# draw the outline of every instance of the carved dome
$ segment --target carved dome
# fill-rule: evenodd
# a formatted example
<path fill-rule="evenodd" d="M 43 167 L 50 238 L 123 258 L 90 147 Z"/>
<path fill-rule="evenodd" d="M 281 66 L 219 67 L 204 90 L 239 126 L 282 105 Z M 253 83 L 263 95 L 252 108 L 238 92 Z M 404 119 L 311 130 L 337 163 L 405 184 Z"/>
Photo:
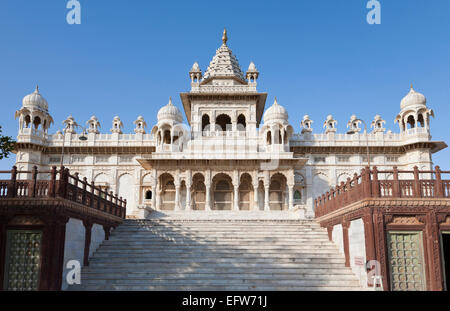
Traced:
<path fill-rule="evenodd" d="M 271 121 L 288 121 L 288 114 L 286 110 L 283 106 L 279 105 L 276 98 L 275 99 L 274 104 L 266 110 L 266 111 L 263 118 L 265 124 Z"/>
<path fill-rule="evenodd" d="M 158 121 L 167 120 L 182 122 L 182 115 L 180 111 L 177 107 L 172 104 L 172 101 L 170 97 L 168 104 L 160 109 L 157 115 L 157 117 Z"/>
<path fill-rule="evenodd" d="M 408 107 L 426 106 L 426 97 L 422 94 L 415 91 L 411 85 L 411 89 L 409 93 L 402 99 L 401 104 L 401 109 L 404 109 Z"/>
<path fill-rule="evenodd" d="M 38 86 L 37 86 L 35 91 L 32 93 L 24 97 L 22 102 L 24 107 L 31 108 L 38 108 L 45 111 L 48 111 L 48 105 L 47 101 L 43 98 L 39 92 L 39 90 Z"/>

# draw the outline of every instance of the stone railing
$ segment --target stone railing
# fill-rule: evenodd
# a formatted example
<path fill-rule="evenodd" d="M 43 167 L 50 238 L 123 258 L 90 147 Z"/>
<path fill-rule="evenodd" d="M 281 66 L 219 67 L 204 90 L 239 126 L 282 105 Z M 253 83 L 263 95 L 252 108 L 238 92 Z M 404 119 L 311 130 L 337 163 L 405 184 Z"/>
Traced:
<path fill-rule="evenodd" d="M 400 171 L 395 167 L 389 171 L 378 171 L 376 166 L 371 170 L 367 167 L 363 169 L 360 175 L 355 174 L 352 179 L 348 178 L 346 183 L 342 183 L 314 200 L 316 218 L 320 217 L 345 207 L 351 204 L 366 198 L 450 198 L 450 180 L 441 180 L 441 174 L 450 174 L 450 171 L 441 171 L 438 165 L 434 171 L 421 171 L 416 167 L 411 171 Z M 388 180 L 379 180 L 379 174 L 392 175 L 392 179 Z M 413 177 L 413 179 L 400 178 L 405 174 Z"/>
<path fill-rule="evenodd" d="M 229 86 L 225 85 L 203 85 L 201 86 L 192 86 L 191 92 L 194 93 L 227 93 L 231 92 L 238 93 L 253 93 L 257 92 L 256 86 L 249 85 L 249 86 L 243 85 L 245 86 L 233 85 Z"/>
<path fill-rule="evenodd" d="M 0 180 L 0 200 L 4 198 L 60 198 L 75 202 L 83 205 L 124 219 L 126 215 L 126 199 L 116 196 L 111 192 L 109 193 L 95 186 L 94 183 L 88 183 L 86 178 L 80 179 L 77 172 L 72 176 L 67 168 L 61 167 L 58 171 L 55 166 L 49 171 L 39 171 L 35 166 L 32 171 L 20 171 L 14 166 L 11 171 L 0 171 L 0 174 L 11 173 L 11 178 L 7 180 Z M 18 174 L 20 176 L 31 176 L 31 179 L 17 179 Z M 38 175 L 44 175 L 48 177 L 38 178 Z"/>

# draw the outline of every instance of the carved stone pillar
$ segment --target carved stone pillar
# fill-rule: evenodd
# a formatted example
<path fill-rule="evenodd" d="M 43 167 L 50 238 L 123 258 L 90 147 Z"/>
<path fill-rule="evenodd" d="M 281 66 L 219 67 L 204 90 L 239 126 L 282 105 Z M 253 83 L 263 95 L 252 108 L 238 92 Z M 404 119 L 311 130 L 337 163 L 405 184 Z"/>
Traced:
<path fill-rule="evenodd" d="M 152 176 L 153 174 L 152 189 L 152 207 L 153 209 L 157 209 L 157 199 L 156 201 L 157 193 L 157 174 L 156 170 L 154 170 Z"/>
<path fill-rule="evenodd" d="M 233 174 L 233 181 L 234 193 L 233 200 L 234 198 L 233 206 L 233 210 L 237 211 L 241 210 L 239 208 L 239 188 L 240 182 L 239 177 L 239 173 L 238 171 L 234 171 Z"/>
<path fill-rule="evenodd" d="M 254 194 L 254 201 L 253 210 L 259 210 L 259 194 L 258 196 L 259 183 L 257 182 L 253 184 Z"/>
<path fill-rule="evenodd" d="M 241 210 L 239 208 L 239 185 L 234 185 L 234 199 L 233 210 L 237 211 Z"/>
<path fill-rule="evenodd" d="M 186 176 L 185 180 L 186 190 L 186 199 L 185 203 L 186 205 L 185 210 L 191 210 L 191 196 L 192 178 L 191 174 L 192 176 L 191 170 L 186 170 Z"/>
<path fill-rule="evenodd" d="M 205 183 L 206 191 L 205 208 L 205 211 L 211 211 L 211 200 L 210 196 L 211 188 L 211 183 L 208 181 L 209 182 Z"/>
<path fill-rule="evenodd" d="M 178 182 L 175 186 L 176 191 L 175 194 L 175 201 L 174 210 L 176 211 L 180 210 L 180 185 Z"/>
<path fill-rule="evenodd" d="M 161 194 L 162 192 L 159 188 L 158 190 L 159 186 L 157 186 L 156 189 L 155 193 L 156 197 L 156 210 L 161 210 Z"/>
<path fill-rule="evenodd" d="M 205 182 L 206 192 L 205 207 L 205 211 L 211 211 L 211 171 L 209 168 L 205 173 Z"/>
<path fill-rule="evenodd" d="M 292 185 L 288 185 L 288 189 L 289 199 L 288 208 L 289 210 L 293 210 L 294 208 L 294 186 Z"/>
<path fill-rule="evenodd" d="M 269 199 L 269 187 L 268 185 L 264 185 L 265 193 L 264 207 L 264 211 L 268 211 L 270 210 Z"/>

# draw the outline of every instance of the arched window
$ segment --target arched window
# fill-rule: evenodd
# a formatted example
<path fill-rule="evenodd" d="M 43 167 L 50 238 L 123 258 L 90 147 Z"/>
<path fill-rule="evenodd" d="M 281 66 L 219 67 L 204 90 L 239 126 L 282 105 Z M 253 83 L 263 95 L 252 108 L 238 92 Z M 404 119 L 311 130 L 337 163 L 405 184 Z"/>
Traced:
<path fill-rule="evenodd" d="M 209 124 L 210 126 L 210 119 L 208 114 L 204 114 L 202 117 L 202 131 L 205 131 L 205 129 Z"/>
<path fill-rule="evenodd" d="M 220 114 L 216 119 L 216 124 L 220 126 L 222 130 L 222 131 L 231 130 L 231 120 L 230 116 L 229 116 L 225 114 Z"/>
<path fill-rule="evenodd" d="M 145 200 L 151 200 L 152 198 L 152 192 L 151 190 L 147 190 L 145 193 Z"/>
<path fill-rule="evenodd" d="M 240 114 L 237 119 L 237 129 L 240 130 L 245 130 L 246 126 L 246 119 L 244 115 L 242 114 Z"/>
<path fill-rule="evenodd" d="M 294 200 L 295 200 L 297 201 L 302 199 L 301 192 L 298 190 L 297 189 L 294 193 Z"/>

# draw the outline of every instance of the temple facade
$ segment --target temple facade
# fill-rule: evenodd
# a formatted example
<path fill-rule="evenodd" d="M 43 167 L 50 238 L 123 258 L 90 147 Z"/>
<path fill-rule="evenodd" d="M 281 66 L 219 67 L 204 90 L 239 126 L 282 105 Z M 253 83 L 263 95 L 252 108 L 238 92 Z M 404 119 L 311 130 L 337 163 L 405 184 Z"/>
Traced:
<path fill-rule="evenodd" d="M 22 107 L 15 114 L 19 122 L 16 165 L 19 171 L 31 171 L 35 165 L 41 171 L 48 171 L 54 166 L 64 166 L 93 182 L 101 189 L 114 192 L 127 199 L 127 216 L 141 218 L 153 211 L 184 211 L 188 213 L 217 210 L 294 213 L 301 218 L 314 218 L 314 199 L 336 185 L 345 182 L 364 167 L 376 165 L 380 170 L 393 168 L 411 170 L 415 165 L 421 170 L 432 170 L 432 154 L 448 146 L 443 142 L 431 140 L 430 119 L 435 114 L 427 106 L 426 97 L 412 89 L 401 101 L 399 114 L 388 119 L 399 124 L 399 133 L 387 132 L 384 127 L 385 121 L 377 114 L 370 125 L 353 115 L 347 123 L 348 133 L 336 133 L 337 122 L 332 115 L 324 116 L 323 129 L 321 123 L 319 133 L 315 133 L 313 122 L 307 114 L 300 120 L 289 119 L 287 110 L 277 100 L 265 110 L 267 93 L 257 91 L 257 83 L 260 73 L 252 61 L 246 73 L 242 71 L 237 59 L 227 44 L 227 35 L 225 30 L 220 46 L 206 70 L 202 71 L 198 63 L 194 63 L 189 73 L 191 89 L 179 95 L 185 115 L 170 101 L 158 111 L 156 124 L 149 126 L 142 115 L 136 118 L 134 133 L 122 133 L 123 123 L 117 115 L 112 122 L 110 133 L 102 133 L 100 120 L 93 116 L 81 127 L 71 115 L 63 122 L 65 130 L 49 133 L 53 121 L 48 104 L 37 87 L 33 93 L 24 97 Z M 393 176 L 381 176 L 387 180 Z"/>

